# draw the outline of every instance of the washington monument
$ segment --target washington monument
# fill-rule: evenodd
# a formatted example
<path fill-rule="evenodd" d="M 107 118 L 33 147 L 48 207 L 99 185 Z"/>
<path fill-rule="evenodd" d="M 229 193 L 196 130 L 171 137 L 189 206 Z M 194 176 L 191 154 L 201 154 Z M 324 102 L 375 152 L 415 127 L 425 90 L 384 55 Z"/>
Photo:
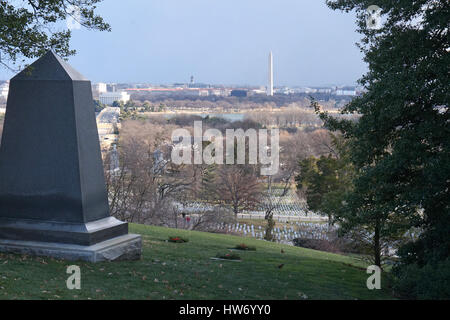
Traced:
<path fill-rule="evenodd" d="M 268 76 L 269 80 L 267 90 L 267 95 L 269 96 L 273 96 L 273 56 L 271 51 L 269 54 L 269 63 Z"/>

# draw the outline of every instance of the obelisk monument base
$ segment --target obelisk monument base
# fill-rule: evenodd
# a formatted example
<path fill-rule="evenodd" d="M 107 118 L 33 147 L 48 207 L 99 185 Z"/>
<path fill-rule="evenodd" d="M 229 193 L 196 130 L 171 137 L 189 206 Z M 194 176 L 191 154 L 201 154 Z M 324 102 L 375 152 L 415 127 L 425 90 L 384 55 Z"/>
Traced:
<path fill-rule="evenodd" d="M 104 241 L 91 246 L 85 246 L 70 244 L 31 241 L 9 240 L 0 239 L 0 252 L 52 257 L 58 259 L 73 260 L 79 260 L 91 262 L 130 260 L 139 260 L 141 255 L 141 236 L 134 234 L 128 234 Z"/>

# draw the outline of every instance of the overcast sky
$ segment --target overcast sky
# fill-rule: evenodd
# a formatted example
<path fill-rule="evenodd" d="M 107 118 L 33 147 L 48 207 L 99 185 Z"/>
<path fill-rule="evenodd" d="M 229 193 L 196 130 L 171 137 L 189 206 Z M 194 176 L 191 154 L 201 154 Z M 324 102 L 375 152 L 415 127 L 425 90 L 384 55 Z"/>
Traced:
<path fill-rule="evenodd" d="M 68 61 L 84 75 L 94 82 L 134 82 L 163 83 L 188 82 L 192 74 L 197 82 L 218 84 L 265 85 L 267 81 L 268 58 L 269 50 L 273 51 L 275 85 L 288 85 L 315 86 L 335 84 L 353 84 L 367 70 L 361 54 L 355 44 L 361 37 L 356 33 L 355 16 L 331 10 L 325 4 L 325 0 L 128 0 L 104 0 L 99 6 L 97 12 L 113 27 L 110 33 L 74 29 L 71 44 L 78 53 Z"/>

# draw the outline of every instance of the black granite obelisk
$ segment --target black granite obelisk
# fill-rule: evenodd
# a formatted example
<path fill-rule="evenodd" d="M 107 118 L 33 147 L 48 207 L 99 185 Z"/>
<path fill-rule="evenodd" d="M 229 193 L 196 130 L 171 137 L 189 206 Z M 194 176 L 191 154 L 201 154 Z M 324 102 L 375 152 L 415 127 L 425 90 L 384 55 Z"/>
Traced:
<path fill-rule="evenodd" d="M 0 239 L 71 244 L 83 246 L 90 246 L 114 238 L 128 234 L 128 224 L 110 217 L 90 82 L 54 53 L 50 51 L 24 70 L 11 79 L 0 152 Z"/>

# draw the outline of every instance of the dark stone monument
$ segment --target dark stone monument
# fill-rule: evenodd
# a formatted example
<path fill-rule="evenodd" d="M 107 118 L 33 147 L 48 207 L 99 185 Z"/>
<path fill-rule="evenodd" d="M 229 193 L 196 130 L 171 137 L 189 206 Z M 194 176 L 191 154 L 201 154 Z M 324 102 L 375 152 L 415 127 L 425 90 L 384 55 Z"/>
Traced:
<path fill-rule="evenodd" d="M 0 152 L 0 251 L 46 255 L 69 259 L 81 259 L 93 261 L 140 258 L 141 250 L 141 236 L 128 234 L 128 224 L 110 216 L 90 82 L 59 57 L 50 51 L 27 68 L 11 79 Z"/>

